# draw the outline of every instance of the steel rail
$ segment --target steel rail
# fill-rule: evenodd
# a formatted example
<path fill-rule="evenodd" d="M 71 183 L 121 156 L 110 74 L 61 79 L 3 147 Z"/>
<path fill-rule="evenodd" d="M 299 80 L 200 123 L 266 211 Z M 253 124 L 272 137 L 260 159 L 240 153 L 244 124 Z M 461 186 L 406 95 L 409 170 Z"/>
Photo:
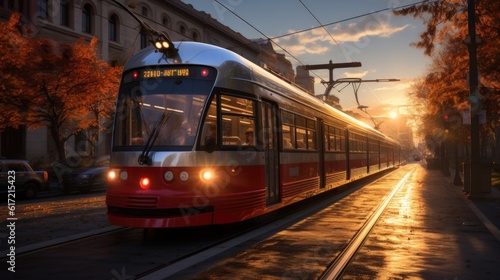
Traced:
<path fill-rule="evenodd" d="M 394 196 L 405 184 L 411 174 L 416 170 L 413 168 L 401 179 L 391 192 L 382 202 L 377 208 L 377 209 L 363 225 L 343 251 L 339 254 L 327 269 L 323 273 L 318 279 L 325 280 L 339 279 L 342 274 L 363 244 L 374 227 L 376 223 Z"/>

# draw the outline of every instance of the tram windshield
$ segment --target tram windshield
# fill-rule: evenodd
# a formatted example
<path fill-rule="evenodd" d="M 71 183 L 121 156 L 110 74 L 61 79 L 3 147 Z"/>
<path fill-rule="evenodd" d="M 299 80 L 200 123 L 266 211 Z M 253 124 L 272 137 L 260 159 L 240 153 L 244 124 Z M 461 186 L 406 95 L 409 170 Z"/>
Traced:
<path fill-rule="evenodd" d="M 169 146 L 193 146 L 201 117 L 209 95 L 213 87 L 216 75 L 216 70 L 212 68 L 190 66 L 192 67 L 177 68 L 145 69 L 131 71 L 125 74 L 120 87 L 115 118 L 114 137 L 114 148 L 124 148 L 141 150 L 147 145 L 152 149 Z"/>

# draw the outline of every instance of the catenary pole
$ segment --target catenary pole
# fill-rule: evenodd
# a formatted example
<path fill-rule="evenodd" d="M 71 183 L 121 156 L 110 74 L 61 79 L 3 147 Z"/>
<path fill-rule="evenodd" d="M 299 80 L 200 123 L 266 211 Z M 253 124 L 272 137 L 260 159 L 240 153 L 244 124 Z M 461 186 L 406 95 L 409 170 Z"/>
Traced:
<path fill-rule="evenodd" d="M 469 57 L 469 79 L 470 93 L 469 100 L 471 101 L 470 105 L 471 123 L 470 137 L 471 141 L 470 174 L 470 192 L 468 197 L 472 199 L 481 196 L 479 183 L 480 171 L 480 154 L 479 131 L 479 117 L 478 113 L 480 105 L 479 90 L 479 84 L 477 64 L 477 42 L 475 22 L 475 5 L 474 0 L 468 0 L 468 28 L 469 34 L 466 42 L 468 47 Z"/>

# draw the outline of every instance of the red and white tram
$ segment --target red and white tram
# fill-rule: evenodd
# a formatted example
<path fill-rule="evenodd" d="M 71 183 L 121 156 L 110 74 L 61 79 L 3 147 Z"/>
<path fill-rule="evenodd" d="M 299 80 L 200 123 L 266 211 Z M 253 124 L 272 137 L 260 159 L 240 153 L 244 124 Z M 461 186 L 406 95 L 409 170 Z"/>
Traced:
<path fill-rule="evenodd" d="M 348 116 L 298 88 L 278 78 L 233 52 L 215 46 L 193 42 L 176 42 L 176 55 L 165 55 L 151 47 L 143 50 L 132 57 L 125 67 L 119 91 L 114 126 L 108 191 L 106 197 L 109 222 L 114 225 L 149 228 L 197 226 L 238 222 L 261 215 L 351 181 L 398 165 L 402 157 L 399 144 L 363 123 Z"/>

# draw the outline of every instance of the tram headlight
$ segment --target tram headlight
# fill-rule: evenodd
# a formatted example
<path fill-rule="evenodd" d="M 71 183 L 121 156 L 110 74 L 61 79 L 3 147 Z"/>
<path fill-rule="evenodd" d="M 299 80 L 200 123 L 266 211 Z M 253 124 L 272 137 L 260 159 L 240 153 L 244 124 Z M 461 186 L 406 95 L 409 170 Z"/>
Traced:
<path fill-rule="evenodd" d="M 201 180 L 205 182 L 209 182 L 213 180 L 214 176 L 214 173 L 210 170 L 205 169 L 200 172 L 200 176 Z"/>
<path fill-rule="evenodd" d="M 156 49 L 166 55 L 168 56 L 166 57 L 172 58 L 176 57 L 178 51 L 174 46 L 168 37 L 168 36 L 161 35 L 160 37 L 156 39 L 153 43 Z"/>
<path fill-rule="evenodd" d="M 110 169 L 107 175 L 109 181 L 113 181 L 119 178 L 124 181 L 128 179 L 128 173 L 126 170 L 114 169 Z"/>
<path fill-rule="evenodd" d="M 108 173 L 108 179 L 112 181 L 112 180 L 116 179 L 117 175 L 117 174 L 116 170 L 110 170 Z"/>

